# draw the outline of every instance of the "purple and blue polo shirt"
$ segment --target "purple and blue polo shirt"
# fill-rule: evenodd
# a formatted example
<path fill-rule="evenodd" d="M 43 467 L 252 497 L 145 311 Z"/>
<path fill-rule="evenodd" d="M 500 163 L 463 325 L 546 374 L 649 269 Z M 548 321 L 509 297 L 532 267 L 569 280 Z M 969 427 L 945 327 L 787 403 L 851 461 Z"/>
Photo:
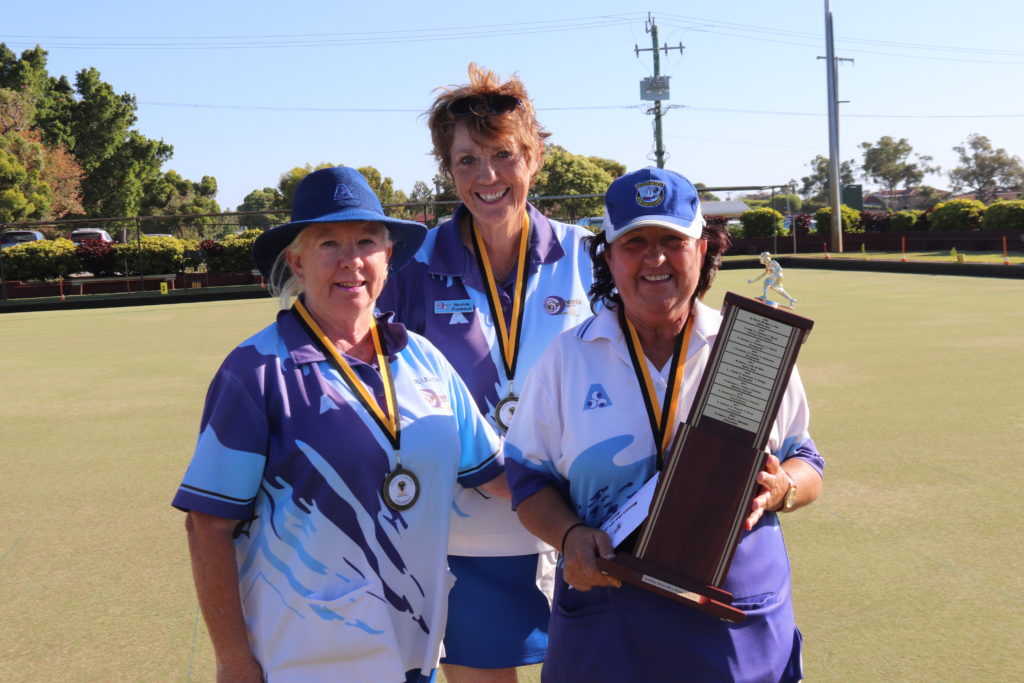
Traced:
<path fill-rule="evenodd" d="M 271 680 L 350 680 L 405 681 L 407 672 L 418 670 L 427 677 L 437 664 L 452 581 L 446 562 L 451 507 L 457 484 L 477 486 L 501 474 L 500 440 L 480 414 L 465 385 L 433 344 L 394 323 L 379 323 L 395 384 L 401 427 L 401 464 L 419 479 L 420 497 L 412 507 L 399 513 L 384 505 L 380 484 L 395 465 L 394 450 L 373 419 L 290 311 L 281 311 L 276 322 L 233 349 L 217 373 L 208 392 L 195 453 L 173 502 L 176 507 L 239 520 L 235 541 L 241 599 L 253 651 Z M 377 369 L 352 358 L 345 358 L 380 403 L 385 389 Z"/>
<path fill-rule="evenodd" d="M 590 233 L 583 228 L 549 220 L 531 205 L 526 206 L 532 229 L 528 246 L 527 280 L 518 361 L 514 383 L 507 379 L 497 340 L 497 331 L 487 298 L 485 282 L 474 253 L 463 243 L 459 224 L 468 211 L 460 205 L 451 220 L 428 233 L 426 240 L 412 261 L 399 271 L 391 275 L 377 303 L 379 311 L 391 311 L 407 328 L 428 338 L 440 350 L 463 378 L 482 412 L 493 425 L 496 405 L 510 393 L 519 394 L 529 371 L 555 336 L 585 320 L 591 314 L 587 294 L 593 278 L 590 258 L 581 240 Z M 510 556 L 536 553 L 548 547 L 522 527 L 506 501 L 491 500 L 473 489 L 458 493 L 454 508 L 450 554 L 472 556 Z M 506 324 L 510 324 L 516 275 L 514 271 L 504 283 L 498 283 L 499 297 Z"/>

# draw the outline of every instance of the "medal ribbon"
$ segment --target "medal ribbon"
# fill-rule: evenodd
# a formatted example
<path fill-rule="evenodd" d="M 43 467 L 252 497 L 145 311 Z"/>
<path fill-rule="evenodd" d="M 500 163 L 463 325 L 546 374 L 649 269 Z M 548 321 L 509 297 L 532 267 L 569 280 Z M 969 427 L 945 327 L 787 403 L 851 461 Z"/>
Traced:
<path fill-rule="evenodd" d="M 352 368 L 312 317 L 301 301 L 297 299 L 293 309 L 298 315 L 301 322 L 340 373 L 346 383 L 366 409 L 388 439 L 396 453 L 400 450 L 400 431 L 394 382 L 380 338 L 375 320 L 371 324 L 370 331 L 385 392 L 386 412 L 382 409 Z"/>
<path fill-rule="evenodd" d="M 676 336 L 667 387 L 663 403 L 659 406 L 655 389 L 639 338 L 634 327 L 625 315 L 622 305 L 619 311 L 620 323 L 625 332 L 625 343 L 640 386 L 651 429 L 657 449 L 657 465 L 660 470 L 672 433 L 669 424 L 676 411 L 686 362 L 685 354 L 688 347 L 692 326 L 688 317 L 683 330 Z"/>
<path fill-rule="evenodd" d="M 527 248 L 529 239 L 529 218 L 524 211 L 522 222 L 522 227 L 510 329 L 506 326 L 505 317 L 501 308 L 497 284 L 487 256 L 486 248 L 471 219 L 471 233 L 475 247 L 475 252 L 479 268 L 487 286 L 485 291 L 492 316 L 496 323 L 498 344 L 504 366 L 507 379 L 511 382 L 515 375 L 525 305 Z"/>

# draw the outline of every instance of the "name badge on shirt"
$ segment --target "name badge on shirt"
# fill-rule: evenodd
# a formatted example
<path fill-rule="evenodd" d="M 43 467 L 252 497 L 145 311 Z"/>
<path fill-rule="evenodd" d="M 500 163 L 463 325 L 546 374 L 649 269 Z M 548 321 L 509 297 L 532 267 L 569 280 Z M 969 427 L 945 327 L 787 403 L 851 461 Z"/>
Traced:
<path fill-rule="evenodd" d="M 439 315 L 459 313 L 469 313 L 475 310 L 472 300 L 467 299 L 461 300 L 436 300 L 434 303 L 434 314 Z"/>

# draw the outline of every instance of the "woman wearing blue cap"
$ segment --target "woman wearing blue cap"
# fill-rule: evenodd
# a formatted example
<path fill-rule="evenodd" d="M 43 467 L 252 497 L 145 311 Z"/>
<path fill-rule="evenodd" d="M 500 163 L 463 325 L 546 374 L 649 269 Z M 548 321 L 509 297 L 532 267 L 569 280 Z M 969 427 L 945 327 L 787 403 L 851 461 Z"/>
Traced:
<path fill-rule="evenodd" d="M 777 515 L 811 503 L 820 493 L 823 461 L 808 433 L 808 406 L 798 374 L 794 371 L 769 439 L 771 454 L 764 470 L 723 588 L 735 596 L 733 605 L 747 613 L 743 624 L 729 624 L 601 573 L 595 559 L 615 554 L 608 536 L 597 528 L 653 475 L 676 426 L 687 416 L 722 318 L 700 301 L 710 287 L 729 241 L 724 229 L 704 225 L 696 189 L 685 177 L 670 171 L 649 167 L 614 180 L 606 196 L 605 233 L 594 237 L 589 248 L 595 264 L 595 282 L 589 293 L 592 305 L 605 305 L 594 317 L 556 338 L 529 376 L 505 445 L 506 465 L 515 508 L 527 529 L 562 550 L 548 642 L 543 681 L 789 681 L 801 679 L 801 638 L 793 617 L 788 560 Z"/>
<path fill-rule="evenodd" d="M 560 332 L 578 324 L 589 314 L 584 305 L 593 270 L 583 242 L 587 230 L 548 219 L 526 200 L 543 162 L 543 141 L 549 134 L 540 125 L 522 82 L 515 77 L 502 81 L 492 72 L 470 64 L 469 84 L 443 89 L 427 114 L 440 171 L 452 179 L 462 201 L 451 219 L 432 231 L 411 263 L 388 282 L 378 306 L 430 340 L 444 353 L 466 382 L 481 411 L 501 433 L 509 427 L 526 374 L 549 343 Z M 449 683 L 510 683 L 517 679 L 515 667 L 542 661 L 545 652 L 556 552 L 524 529 L 506 501 L 495 499 L 472 489 L 459 494 L 454 507 L 449 564 L 458 581 L 452 591 L 443 670 Z"/>
<path fill-rule="evenodd" d="M 431 680 L 437 666 L 451 580 L 446 564 L 449 518 L 456 482 L 499 496 L 508 495 L 497 453 L 500 443 L 457 374 L 430 343 L 373 311 L 390 268 L 400 268 L 422 243 L 426 229 L 419 224 L 387 217 L 365 179 L 351 168 L 328 168 L 309 174 L 298 186 L 292 206 L 292 222 L 264 232 L 253 245 L 254 259 L 283 304 L 275 323 L 243 342 L 227 356 L 209 388 L 196 450 L 172 504 L 188 513 L 186 525 L 198 598 L 215 650 L 219 680 L 422 682 Z"/>

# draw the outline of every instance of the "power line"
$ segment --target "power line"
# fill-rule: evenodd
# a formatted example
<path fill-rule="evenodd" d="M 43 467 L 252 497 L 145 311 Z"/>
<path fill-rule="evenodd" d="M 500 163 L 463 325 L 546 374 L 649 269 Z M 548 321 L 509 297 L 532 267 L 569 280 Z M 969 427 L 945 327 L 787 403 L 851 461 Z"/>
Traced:
<path fill-rule="evenodd" d="M 145 106 L 265 111 L 297 112 L 354 113 L 422 113 L 422 109 L 367 107 L 313 107 L 258 105 L 246 105 L 166 102 L 154 101 L 139 101 L 138 106 Z M 942 119 L 1024 118 L 1024 113 L 948 114 L 857 114 L 843 113 L 844 118 Z M 673 107 L 696 112 L 703 112 L 808 117 L 824 117 L 827 113 L 821 112 L 779 111 L 771 110 L 715 107 L 692 105 L 673 105 Z M 553 111 L 589 111 L 612 110 L 646 110 L 646 105 L 628 104 L 620 105 L 588 105 L 541 107 L 535 107 L 538 112 Z"/>

